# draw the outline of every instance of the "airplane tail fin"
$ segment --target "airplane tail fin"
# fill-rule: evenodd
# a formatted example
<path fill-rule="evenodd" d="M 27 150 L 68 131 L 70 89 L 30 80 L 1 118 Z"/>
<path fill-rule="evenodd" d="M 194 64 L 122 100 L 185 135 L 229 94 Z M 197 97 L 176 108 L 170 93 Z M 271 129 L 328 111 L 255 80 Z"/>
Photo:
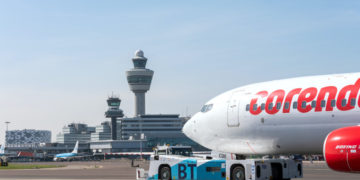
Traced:
<path fill-rule="evenodd" d="M 4 154 L 5 152 L 5 146 L 2 144 L 0 148 L 0 154 Z"/>
<path fill-rule="evenodd" d="M 74 150 L 73 149 L 72 153 L 78 153 L 78 151 L 79 141 L 77 141 L 75 145 Z"/>

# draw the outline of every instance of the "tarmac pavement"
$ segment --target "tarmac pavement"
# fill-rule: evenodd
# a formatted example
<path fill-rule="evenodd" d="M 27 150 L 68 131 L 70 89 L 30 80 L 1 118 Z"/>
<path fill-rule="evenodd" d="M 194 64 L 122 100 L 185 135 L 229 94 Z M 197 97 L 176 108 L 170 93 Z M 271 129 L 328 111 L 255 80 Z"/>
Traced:
<path fill-rule="evenodd" d="M 90 180 L 94 179 L 121 180 L 134 180 L 135 178 L 136 167 L 131 167 L 131 160 L 121 159 L 123 160 L 90 161 L 84 162 L 38 162 L 35 164 L 62 164 L 68 166 L 63 168 L 38 169 L 16 170 L 0 170 L 0 179 L 28 179 L 26 180 L 35 179 L 47 179 L 56 180 L 65 179 L 69 180 L 74 179 Z M 342 173 L 336 172 L 329 169 L 324 162 L 316 162 L 312 163 L 308 162 L 304 162 L 304 176 L 301 180 L 360 180 L 360 174 L 356 174 Z M 148 169 L 148 162 L 136 162 L 135 165 L 138 164 L 143 168 Z"/>

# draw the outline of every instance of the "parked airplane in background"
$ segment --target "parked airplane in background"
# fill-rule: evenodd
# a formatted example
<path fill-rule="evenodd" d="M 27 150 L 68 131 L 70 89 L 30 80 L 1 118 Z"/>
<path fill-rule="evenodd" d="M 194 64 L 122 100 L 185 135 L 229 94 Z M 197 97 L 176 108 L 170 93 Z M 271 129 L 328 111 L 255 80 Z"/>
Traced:
<path fill-rule="evenodd" d="M 78 151 L 79 141 L 77 141 L 73 150 L 71 153 L 63 153 L 55 155 L 54 161 L 64 161 L 68 160 L 70 161 L 76 159 L 81 158 L 84 156 L 79 156 Z"/>
<path fill-rule="evenodd" d="M 0 147 L 0 157 L 3 156 L 5 156 L 5 146 L 2 144 Z"/>
<path fill-rule="evenodd" d="M 188 137 L 202 145 L 215 151 L 232 153 L 240 155 L 300 154 L 316 154 L 323 153 L 329 167 L 337 171 L 350 172 L 360 172 L 360 102 L 359 98 L 360 80 L 360 73 L 351 73 L 349 74 L 341 74 L 303 77 L 272 81 L 248 85 L 226 92 L 208 101 L 199 112 L 194 115 L 184 126 L 183 131 Z"/>
<path fill-rule="evenodd" d="M 0 147 L 0 157 L 13 158 L 18 157 L 17 153 L 18 154 L 19 153 L 13 152 L 14 153 L 7 152 L 6 154 L 5 150 L 5 146 L 3 143 Z"/>

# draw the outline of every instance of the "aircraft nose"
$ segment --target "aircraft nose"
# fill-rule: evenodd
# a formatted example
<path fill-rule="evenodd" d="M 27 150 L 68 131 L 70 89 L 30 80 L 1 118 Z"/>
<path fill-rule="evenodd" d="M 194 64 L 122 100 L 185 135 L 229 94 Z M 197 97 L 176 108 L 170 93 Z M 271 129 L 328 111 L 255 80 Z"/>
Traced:
<path fill-rule="evenodd" d="M 187 121 L 182 130 L 185 135 L 191 139 L 195 141 L 196 137 L 195 132 L 196 134 L 196 120 L 197 114 L 195 114 L 191 119 Z"/>
<path fill-rule="evenodd" d="M 191 122 L 192 120 L 191 119 L 187 121 L 183 127 L 182 130 L 185 135 L 191 139 L 192 139 L 192 131 Z"/>

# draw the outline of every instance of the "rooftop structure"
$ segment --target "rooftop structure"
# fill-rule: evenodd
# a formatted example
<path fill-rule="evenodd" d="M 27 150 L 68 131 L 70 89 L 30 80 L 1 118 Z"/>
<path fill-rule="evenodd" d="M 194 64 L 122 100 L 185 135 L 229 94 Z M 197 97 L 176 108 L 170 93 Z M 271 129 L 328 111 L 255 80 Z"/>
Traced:
<path fill-rule="evenodd" d="M 145 56 L 144 58 L 144 53 L 142 50 L 137 50 L 135 53 L 135 57 L 131 59 L 133 60 L 134 68 L 126 72 L 127 80 L 131 90 L 135 95 L 135 116 L 144 115 L 145 113 L 145 94 L 150 88 L 151 83 L 154 72 L 150 69 L 146 69 L 147 58 Z"/>

